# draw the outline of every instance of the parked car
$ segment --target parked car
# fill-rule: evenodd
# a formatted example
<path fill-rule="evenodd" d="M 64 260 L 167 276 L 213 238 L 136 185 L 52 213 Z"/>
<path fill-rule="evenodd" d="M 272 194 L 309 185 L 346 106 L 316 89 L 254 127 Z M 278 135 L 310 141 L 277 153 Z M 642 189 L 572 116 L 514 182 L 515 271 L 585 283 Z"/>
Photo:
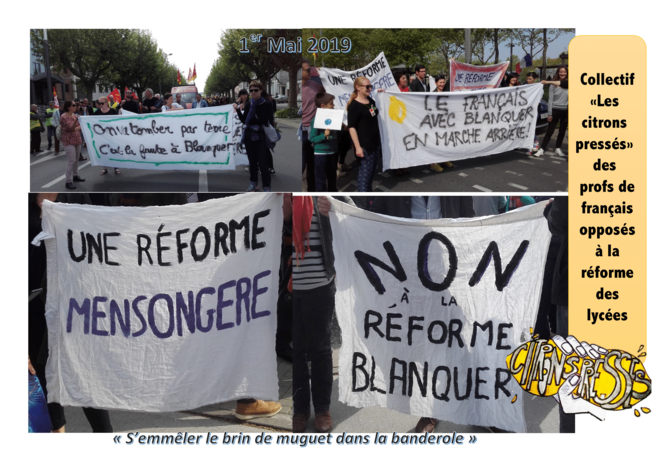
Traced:
<path fill-rule="evenodd" d="M 548 106 L 546 101 L 540 100 L 538 107 L 538 111 L 536 123 L 536 134 L 542 133 L 546 131 L 549 123 L 548 120 Z"/>
<path fill-rule="evenodd" d="M 282 96 L 276 95 L 275 99 L 276 101 L 276 103 L 287 103 L 288 101 L 288 97 L 286 96 Z"/>

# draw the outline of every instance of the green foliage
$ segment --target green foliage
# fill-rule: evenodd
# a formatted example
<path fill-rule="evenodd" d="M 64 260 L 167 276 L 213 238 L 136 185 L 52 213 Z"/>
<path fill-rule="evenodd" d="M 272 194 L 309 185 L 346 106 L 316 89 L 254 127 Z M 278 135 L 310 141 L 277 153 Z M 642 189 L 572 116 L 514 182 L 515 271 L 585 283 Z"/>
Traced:
<path fill-rule="evenodd" d="M 287 119 L 296 118 L 301 118 L 298 114 L 298 109 L 296 108 L 291 108 L 290 106 L 290 108 L 279 110 L 275 112 L 275 117 L 278 118 L 289 118 Z"/>
<path fill-rule="evenodd" d="M 149 31 L 132 29 L 49 29 L 48 33 L 49 55 L 50 61 L 55 69 L 64 70 L 69 69 L 78 78 L 77 83 L 87 92 L 87 97 L 91 99 L 94 88 L 98 85 L 105 87 L 117 87 L 123 95 L 125 86 L 136 91 L 140 95 L 148 86 L 156 90 L 162 83 L 168 91 L 170 86 L 176 82 L 176 66 L 169 63 L 166 56 L 157 44 Z M 31 45 L 36 56 L 43 57 L 43 30 L 31 30 Z"/>

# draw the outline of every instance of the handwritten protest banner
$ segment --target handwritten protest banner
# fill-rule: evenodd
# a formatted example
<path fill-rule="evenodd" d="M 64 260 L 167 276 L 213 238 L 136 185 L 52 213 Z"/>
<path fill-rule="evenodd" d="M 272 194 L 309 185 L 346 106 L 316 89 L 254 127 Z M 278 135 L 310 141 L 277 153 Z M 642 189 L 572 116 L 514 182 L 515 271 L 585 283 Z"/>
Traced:
<path fill-rule="evenodd" d="M 278 394 L 275 348 L 276 309 L 282 220 L 282 195 L 244 195 L 179 206 L 135 208 L 85 206 L 43 202 L 43 231 L 34 241 L 45 240 L 48 259 L 47 271 L 48 289 L 46 308 L 50 356 L 47 364 L 48 400 L 64 405 L 146 411 L 177 411 L 244 397 L 277 400 Z"/>
<path fill-rule="evenodd" d="M 325 91 L 335 96 L 335 109 L 345 109 L 351 94 L 354 90 L 353 85 L 355 79 L 359 76 L 364 76 L 368 78 L 373 86 L 371 95 L 374 99 L 378 88 L 393 92 L 399 93 L 399 89 L 383 52 L 381 52 L 376 59 L 366 66 L 357 70 L 351 71 L 346 71 L 334 68 L 319 68 L 319 72 Z"/>
<path fill-rule="evenodd" d="M 237 112 L 235 110 L 233 113 L 234 127 L 232 139 L 234 154 L 235 165 L 249 165 L 249 162 L 245 148 L 245 147 L 241 142 L 243 134 L 243 124 L 240 120 Z"/>
<path fill-rule="evenodd" d="M 452 59 L 450 61 L 450 92 L 490 89 L 498 88 L 506 72 L 509 65 L 509 61 L 493 65 L 480 66 L 463 63 Z"/>
<path fill-rule="evenodd" d="M 339 400 L 353 407 L 381 406 L 409 414 L 480 426 L 494 426 L 510 431 L 525 432 L 521 389 L 507 369 L 506 356 L 520 345 L 522 337 L 534 323 L 540 299 L 544 268 L 550 237 L 542 205 L 533 205 L 501 215 L 474 219 L 447 219 L 420 221 L 381 216 L 332 200 L 331 220 L 337 277 L 336 310 L 342 333 L 340 357 Z M 520 402 L 512 403 L 515 395 Z"/>
<path fill-rule="evenodd" d="M 234 145 L 234 118 L 232 105 L 216 107 L 139 115 L 100 116 L 96 115 L 79 118 L 81 129 L 89 150 L 92 165 L 126 168 L 160 170 L 235 170 Z"/>
<path fill-rule="evenodd" d="M 452 93 L 397 93 L 383 92 L 376 95 L 382 147 L 384 170 L 471 158 L 500 153 L 519 148 L 529 148 L 533 147 L 538 104 L 543 94 L 543 87 L 540 83 L 518 87 L 479 91 L 468 91 Z"/>

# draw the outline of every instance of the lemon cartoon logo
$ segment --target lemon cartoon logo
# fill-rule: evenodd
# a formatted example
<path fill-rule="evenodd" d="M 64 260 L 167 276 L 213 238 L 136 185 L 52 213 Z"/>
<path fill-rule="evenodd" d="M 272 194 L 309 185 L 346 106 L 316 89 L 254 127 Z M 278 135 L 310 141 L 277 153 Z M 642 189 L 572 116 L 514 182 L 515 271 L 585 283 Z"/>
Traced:
<path fill-rule="evenodd" d="M 589 413 L 602 421 L 605 417 L 603 410 L 621 410 L 631 408 L 651 394 L 652 382 L 640 359 L 626 352 L 618 350 L 606 350 L 594 344 L 582 343 L 572 336 L 565 338 L 556 335 L 552 340 L 534 338 L 521 345 L 508 356 L 506 360 L 509 371 L 522 388 L 529 393 L 541 396 L 553 396 L 555 400 L 561 404 L 565 413 Z M 643 413 L 649 413 L 648 409 L 644 408 Z"/>
<path fill-rule="evenodd" d="M 389 115 L 392 120 L 396 122 L 401 124 L 405 120 L 407 112 L 405 103 L 393 96 L 390 97 Z"/>

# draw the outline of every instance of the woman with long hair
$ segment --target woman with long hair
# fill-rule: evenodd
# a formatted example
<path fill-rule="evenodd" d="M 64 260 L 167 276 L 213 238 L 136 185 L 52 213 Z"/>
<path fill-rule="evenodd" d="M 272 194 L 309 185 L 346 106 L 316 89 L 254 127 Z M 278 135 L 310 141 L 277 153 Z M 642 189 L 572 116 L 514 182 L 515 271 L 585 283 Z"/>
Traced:
<path fill-rule="evenodd" d="M 555 147 L 555 154 L 561 157 L 565 156 L 561 149 L 562 143 L 564 139 L 568 122 L 568 91 L 565 87 L 551 86 L 549 89 L 548 101 L 549 123 L 546 133 L 539 150 L 534 155 L 538 157 L 542 156 L 546 150 L 557 126 L 559 126 Z M 568 81 L 568 70 L 566 66 L 562 65 L 557 70 L 552 80 L 560 82 Z"/>
<path fill-rule="evenodd" d="M 241 143 L 245 145 L 249 161 L 250 175 L 250 184 L 247 191 L 252 193 L 258 189 L 258 171 L 261 172 L 263 192 L 271 192 L 271 179 L 268 161 L 269 157 L 269 146 L 264 129 L 265 125 L 275 126 L 273 108 L 271 102 L 262 97 L 263 87 L 262 83 L 258 81 L 251 81 L 249 88 L 251 98 L 240 105 L 234 104 L 233 106 L 244 126 L 244 130 Z"/>
<path fill-rule="evenodd" d="M 348 126 L 351 137 L 354 144 L 356 157 L 361 159 L 358 177 L 358 192 L 371 192 L 373 179 L 378 159 L 381 153 L 380 131 L 377 117 L 379 112 L 374 100 L 369 96 L 373 87 L 368 78 L 361 76 L 354 80 L 354 90 L 347 104 L 348 118 Z"/>
<path fill-rule="evenodd" d="M 60 119 L 62 142 L 67 158 L 66 175 L 66 189 L 77 189 L 73 182 L 84 182 L 85 180 L 78 176 L 78 162 L 81 151 L 82 144 L 81 129 L 78 119 L 78 114 L 74 113 L 76 110 L 76 104 L 68 99 L 64 104 L 62 111 L 64 112 Z"/>

